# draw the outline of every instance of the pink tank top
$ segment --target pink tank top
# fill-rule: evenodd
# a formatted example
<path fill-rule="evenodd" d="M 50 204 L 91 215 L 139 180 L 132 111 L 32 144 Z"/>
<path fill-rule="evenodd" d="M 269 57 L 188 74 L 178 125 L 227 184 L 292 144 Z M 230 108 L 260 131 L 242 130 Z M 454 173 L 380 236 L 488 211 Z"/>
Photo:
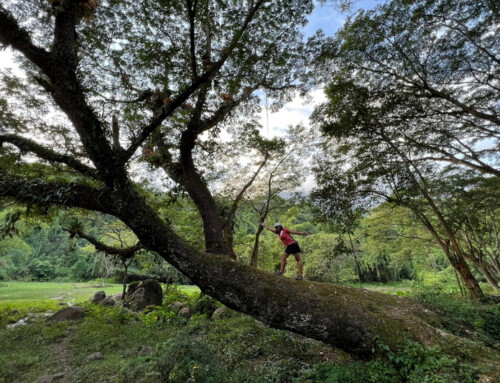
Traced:
<path fill-rule="evenodd" d="M 285 246 L 288 246 L 296 242 L 296 240 L 290 235 L 290 231 L 286 228 L 282 228 L 284 229 L 278 234 L 281 240 Z"/>

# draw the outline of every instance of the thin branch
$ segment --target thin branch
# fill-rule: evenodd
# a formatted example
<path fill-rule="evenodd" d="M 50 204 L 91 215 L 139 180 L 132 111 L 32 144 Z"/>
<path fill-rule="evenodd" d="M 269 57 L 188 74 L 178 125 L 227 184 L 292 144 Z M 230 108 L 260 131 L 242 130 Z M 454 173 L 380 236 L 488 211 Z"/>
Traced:
<path fill-rule="evenodd" d="M 198 76 L 197 72 L 196 53 L 196 44 L 195 27 L 195 23 L 197 7 L 197 0 L 186 0 L 186 3 L 189 21 L 189 27 L 190 49 L 190 55 L 192 76 L 195 80 Z"/>
<path fill-rule="evenodd" d="M 60 154 L 37 143 L 24 137 L 9 134 L 7 135 L 0 135 L 0 148 L 4 142 L 14 145 L 22 151 L 31 152 L 40 158 L 51 162 L 62 163 L 79 172 L 84 175 L 89 176 L 97 180 L 99 179 L 98 174 L 96 170 L 82 163 L 73 157 L 72 156 Z"/>
<path fill-rule="evenodd" d="M 207 67 L 207 69 L 202 75 L 198 77 L 188 86 L 175 97 L 172 100 L 162 111 L 159 115 L 151 120 L 149 124 L 141 128 L 139 134 L 132 142 L 129 147 L 124 153 L 124 160 L 130 159 L 142 143 L 149 137 L 152 132 L 158 128 L 165 119 L 173 114 L 177 108 L 189 98 L 202 85 L 209 81 L 220 69 L 225 63 L 237 46 L 251 21 L 256 13 L 267 0 L 258 0 L 252 8 L 248 12 L 240 28 L 236 31 L 231 40 L 226 47 L 222 49 L 222 54 L 218 61 Z"/>
<path fill-rule="evenodd" d="M 76 230 L 69 228 L 63 228 L 66 232 L 70 233 L 71 237 L 77 236 L 86 240 L 92 244 L 97 250 L 105 253 L 111 255 L 117 255 L 125 259 L 129 259 L 134 257 L 136 253 L 145 247 L 139 242 L 135 245 L 131 247 L 124 248 L 120 248 L 106 245 L 95 238 L 82 232 L 81 230 Z"/>

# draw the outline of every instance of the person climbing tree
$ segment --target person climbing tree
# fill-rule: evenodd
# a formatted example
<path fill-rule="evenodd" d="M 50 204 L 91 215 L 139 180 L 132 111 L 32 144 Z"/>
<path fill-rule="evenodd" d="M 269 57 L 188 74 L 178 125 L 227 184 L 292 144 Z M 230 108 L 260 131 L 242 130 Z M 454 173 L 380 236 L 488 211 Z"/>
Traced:
<path fill-rule="evenodd" d="M 281 260 L 280 269 L 276 274 L 278 276 L 283 276 L 287 262 L 287 259 L 290 254 L 293 254 L 297 262 L 299 273 L 295 279 L 298 280 L 303 280 L 303 263 L 301 259 L 301 250 L 299 246 L 297 241 L 290 234 L 295 234 L 305 236 L 309 234 L 304 232 L 293 231 L 283 227 L 279 222 L 275 223 L 274 228 L 268 226 L 263 222 L 261 222 L 260 225 L 278 235 L 280 239 L 283 243 L 286 248 L 281 256 Z"/>

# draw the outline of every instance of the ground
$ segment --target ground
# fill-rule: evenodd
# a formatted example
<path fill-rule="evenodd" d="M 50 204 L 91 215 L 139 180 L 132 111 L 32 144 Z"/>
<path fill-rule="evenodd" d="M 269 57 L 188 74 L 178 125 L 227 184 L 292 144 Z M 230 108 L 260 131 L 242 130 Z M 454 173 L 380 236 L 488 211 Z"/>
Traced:
<path fill-rule="evenodd" d="M 0 283 L 0 342 L 3 346 L 0 352 L 0 383 L 34 382 L 43 375 L 65 373 L 63 383 L 78 382 L 84 383 L 97 382 L 116 383 L 133 381 L 138 383 L 181 382 L 255 383 L 259 382 L 340 382 L 344 383 L 397 382 L 476 382 L 483 376 L 482 383 L 495 374 L 495 365 L 479 368 L 468 363 L 466 351 L 455 356 L 445 355 L 438 349 L 430 349 L 417 344 L 409 344 L 397 354 L 382 343 L 377 344 L 373 360 L 369 362 L 355 361 L 348 355 L 321 343 L 284 331 L 274 330 L 250 317 L 228 310 L 219 319 L 212 319 L 206 314 L 196 314 L 188 319 L 178 316 L 170 306 L 173 301 L 185 301 L 194 312 L 203 308 L 221 306 L 207 297 L 200 297 L 196 288 L 177 288 L 167 291 L 164 305 L 144 314 L 136 314 L 120 308 L 106 308 L 89 304 L 89 299 L 100 287 L 87 284 L 30 284 Z M 470 317 L 484 332 L 478 332 L 476 341 L 498 351 L 500 339 L 495 321 L 497 308 L 488 306 L 481 312 L 463 303 L 452 311 L 462 322 Z M 59 309 L 56 298 L 64 296 L 83 304 L 88 314 L 83 321 L 48 324 L 45 318 L 35 316 L 47 310 Z M 27 316 L 32 318 L 28 325 L 7 329 L 6 324 Z M 105 287 L 107 294 L 121 291 L 121 285 Z M 97 352 L 103 353 L 103 360 L 89 360 L 89 356 Z M 466 330 L 466 325 L 456 328 L 457 332 Z M 392 293 L 397 294 L 400 289 L 396 288 Z"/>

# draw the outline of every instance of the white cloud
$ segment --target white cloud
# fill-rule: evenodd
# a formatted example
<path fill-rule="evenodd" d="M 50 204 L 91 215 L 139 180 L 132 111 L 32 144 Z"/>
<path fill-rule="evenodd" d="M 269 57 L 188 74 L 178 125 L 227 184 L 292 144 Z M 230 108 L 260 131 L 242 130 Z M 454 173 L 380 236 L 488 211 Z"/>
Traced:
<path fill-rule="evenodd" d="M 13 60 L 13 55 L 11 51 L 9 50 L 0 50 L 0 68 L 13 68 L 17 67 Z"/>
<path fill-rule="evenodd" d="M 278 112 L 272 112 L 263 105 L 262 111 L 260 115 L 260 122 L 263 128 L 261 133 L 266 137 L 269 138 L 277 136 L 284 136 L 288 126 L 301 124 L 307 126 L 309 125 L 309 120 L 310 116 L 313 111 L 315 106 L 325 101 L 326 100 L 323 89 L 316 89 L 310 93 L 310 101 L 298 96 L 290 102 L 286 104 Z"/>

